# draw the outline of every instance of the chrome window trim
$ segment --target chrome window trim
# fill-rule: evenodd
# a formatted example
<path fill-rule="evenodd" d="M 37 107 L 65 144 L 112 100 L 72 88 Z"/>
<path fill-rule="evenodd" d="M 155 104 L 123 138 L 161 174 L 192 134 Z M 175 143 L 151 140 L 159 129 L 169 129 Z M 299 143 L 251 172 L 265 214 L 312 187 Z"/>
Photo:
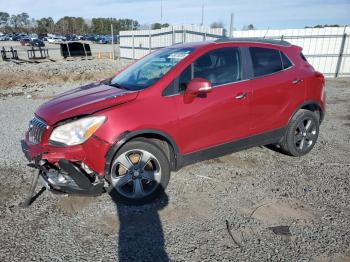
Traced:
<path fill-rule="evenodd" d="M 260 78 L 269 76 L 277 74 L 291 69 L 294 68 L 295 65 L 293 63 L 293 65 L 285 69 L 279 70 L 279 71 L 268 74 L 263 75 L 255 77 L 255 76 L 251 79 L 249 80 L 253 80 L 258 79 Z"/>
<path fill-rule="evenodd" d="M 238 83 L 245 82 L 253 79 L 242 79 L 244 80 L 240 80 L 232 82 L 219 85 L 211 87 L 213 88 L 211 89 L 214 89 L 222 87 L 229 85 L 235 84 Z M 172 95 L 164 96 L 165 97 L 172 97 L 182 95 L 186 92 L 180 92 Z"/>

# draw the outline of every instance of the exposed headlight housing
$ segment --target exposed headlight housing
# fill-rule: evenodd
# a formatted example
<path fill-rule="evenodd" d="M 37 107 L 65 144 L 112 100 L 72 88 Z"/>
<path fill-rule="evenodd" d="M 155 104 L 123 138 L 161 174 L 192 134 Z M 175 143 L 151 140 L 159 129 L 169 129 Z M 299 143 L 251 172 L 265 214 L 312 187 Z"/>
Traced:
<path fill-rule="evenodd" d="M 49 140 L 51 143 L 55 144 L 55 143 L 68 146 L 78 145 L 83 143 L 94 134 L 97 129 L 105 122 L 106 118 L 105 116 L 88 116 L 90 117 L 85 117 L 62 125 L 55 128 L 51 134 Z"/>

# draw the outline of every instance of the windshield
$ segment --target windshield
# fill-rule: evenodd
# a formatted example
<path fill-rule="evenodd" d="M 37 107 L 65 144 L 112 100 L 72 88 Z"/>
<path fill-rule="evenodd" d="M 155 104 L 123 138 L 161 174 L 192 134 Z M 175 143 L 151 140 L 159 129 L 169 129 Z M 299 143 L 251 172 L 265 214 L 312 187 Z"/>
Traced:
<path fill-rule="evenodd" d="M 194 51 L 194 48 L 167 48 L 155 52 L 145 57 L 129 67 L 113 78 L 111 80 L 110 84 L 118 87 L 123 88 L 134 91 L 144 89 L 154 84 L 177 64 L 192 52 Z"/>

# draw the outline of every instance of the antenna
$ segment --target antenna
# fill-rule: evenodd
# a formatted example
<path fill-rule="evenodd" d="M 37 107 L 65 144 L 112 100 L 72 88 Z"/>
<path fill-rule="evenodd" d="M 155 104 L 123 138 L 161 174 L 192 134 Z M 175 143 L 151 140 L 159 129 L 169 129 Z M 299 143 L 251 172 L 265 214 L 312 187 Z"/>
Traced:
<path fill-rule="evenodd" d="M 268 27 L 263 38 L 265 39 L 266 36 L 269 30 L 269 27 Z"/>
<path fill-rule="evenodd" d="M 203 26 L 204 22 L 204 4 L 202 4 L 202 8 L 201 21 L 201 26 Z"/>
<path fill-rule="evenodd" d="M 233 31 L 234 17 L 234 13 L 231 13 L 230 21 L 229 36 L 231 39 L 233 36 Z"/>
<path fill-rule="evenodd" d="M 161 0 L 160 14 L 161 18 L 161 24 L 163 24 L 163 3 L 162 5 L 163 0 Z"/>

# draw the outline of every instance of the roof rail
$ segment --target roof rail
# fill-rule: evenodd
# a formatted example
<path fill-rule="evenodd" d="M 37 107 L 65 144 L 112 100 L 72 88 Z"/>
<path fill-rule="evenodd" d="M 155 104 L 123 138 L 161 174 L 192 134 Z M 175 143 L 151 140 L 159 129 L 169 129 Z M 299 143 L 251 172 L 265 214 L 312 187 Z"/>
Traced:
<path fill-rule="evenodd" d="M 230 42 L 250 42 L 261 43 L 265 43 L 277 45 L 286 46 L 291 46 L 291 43 L 288 42 L 284 40 L 278 40 L 270 39 L 259 37 L 253 37 L 245 38 L 241 37 L 233 38 L 223 37 L 214 41 L 215 43 Z"/>

